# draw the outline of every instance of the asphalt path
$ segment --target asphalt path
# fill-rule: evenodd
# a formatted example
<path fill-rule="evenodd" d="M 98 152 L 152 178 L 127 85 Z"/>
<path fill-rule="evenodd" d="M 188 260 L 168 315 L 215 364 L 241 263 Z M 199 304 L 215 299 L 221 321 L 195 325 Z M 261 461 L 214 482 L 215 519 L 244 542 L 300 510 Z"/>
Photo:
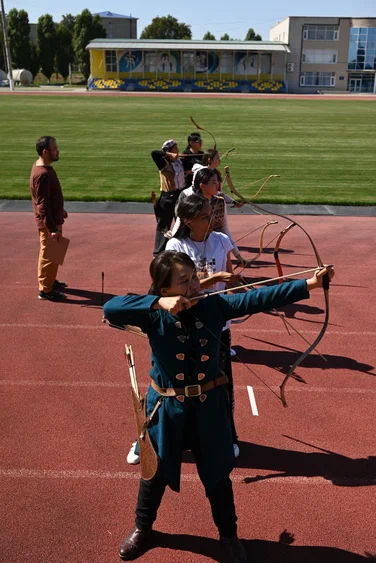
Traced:
<path fill-rule="evenodd" d="M 376 216 L 376 206 L 305 205 L 260 204 L 269 212 L 288 215 L 325 216 L 337 216 L 372 217 Z M 154 214 L 153 208 L 150 203 L 128 202 L 119 202 L 109 201 L 97 202 L 65 201 L 65 207 L 68 213 L 114 213 L 137 214 Z M 15 212 L 31 212 L 31 200 L 8 200 L 4 199 L 0 201 L 0 211 Z M 228 214 L 233 215 L 256 214 L 249 205 L 241 208 L 228 208 Z"/>

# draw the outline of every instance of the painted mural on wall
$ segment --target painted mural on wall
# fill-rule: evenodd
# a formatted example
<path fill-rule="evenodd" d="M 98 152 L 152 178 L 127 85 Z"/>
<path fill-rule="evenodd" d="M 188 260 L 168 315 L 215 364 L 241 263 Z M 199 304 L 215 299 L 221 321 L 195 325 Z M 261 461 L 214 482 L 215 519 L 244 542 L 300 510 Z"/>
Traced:
<path fill-rule="evenodd" d="M 202 51 L 196 51 L 195 56 L 195 70 L 196 74 L 205 73 L 214 74 L 219 72 L 218 68 L 219 66 L 219 58 L 217 53 Z"/>
<path fill-rule="evenodd" d="M 180 62 L 180 52 L 170 51 L 165 52 L 161 52 L 157 53 L 157 68 L 158 72 L 165 73 L 179 73 L 181 69 Z"/>
<path fill-rule="evenodd" d="M 181 69 L 180 52 L 170 51 L 159 52 L 151 51 L 145 51 L 143 61 L 142 51 L 125 51 L 119 60 L 119 73 L 142 73 L 145 69 L 145 72 L 172 73 L 179 73 Z"/>
<path fill-rule="evenodd" d="M 258 59 L 257 54 L 253 54 L 237 52 L 235 55 L 235 75 L 256 75 L 258 71 L 257 69 L 258 65 Z"/>
<path fill-rule="evenodd" d="M 142 72 L 143 68 L 142 55 L 142 51 L 126 51 L 119 60 L 119 71 L 123 73 L 136 72 Z"/>

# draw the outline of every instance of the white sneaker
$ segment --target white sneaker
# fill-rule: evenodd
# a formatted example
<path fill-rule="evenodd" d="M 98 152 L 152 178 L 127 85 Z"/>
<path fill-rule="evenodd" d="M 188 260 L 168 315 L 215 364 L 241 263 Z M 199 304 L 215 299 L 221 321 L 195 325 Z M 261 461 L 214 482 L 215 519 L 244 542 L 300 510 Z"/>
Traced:
<path fill-rule="evenodd" d="M 131 465 L 135 465 L 140 463 L 140 457 L 135 452 L 137 441 L 132 444 L 132 445 L 127 456 L 127 463 Z"/>
<path fill-rule="evenodd" d="M 230 354 L 232 357 L 236 356 L 236 352 L 235 350 L 231 348 L 230 350 Z"/>
<path fill-rule="evenodd" d="M 237 458 L 238 458 L 240 453 L 239 446 L 237 444 L 233 444 L 234 455 L 236 459 Z"/>

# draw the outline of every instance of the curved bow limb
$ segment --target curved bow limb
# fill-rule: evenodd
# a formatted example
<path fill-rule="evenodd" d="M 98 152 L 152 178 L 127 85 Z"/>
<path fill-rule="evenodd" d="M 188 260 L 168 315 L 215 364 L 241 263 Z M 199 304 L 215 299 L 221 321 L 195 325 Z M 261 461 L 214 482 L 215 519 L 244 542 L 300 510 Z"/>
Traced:
<path fill-rule="evenodd" d="M 279 251 L 282 240 L 287 233 L 295 226 L 297 225 L 294 222 L 289 224 L 286 228 L 281 231 L 278 238 L 273 252 L 275 261 L 277 268 L 278 274 L 281 278 L 282 279 L 278 282 L 281 283 L 284 281 L 283 278 L 283 273 L 281 264 L 279 258 Z"/>
<path fill-rule="evenodd" d="M 284 406 L 287 407 L 285 392 L 287 382 L 295 370 L 300 364 L 319 343 L 325 334 L 329 320 L 329 276 L 325 274 L 323 281 L 323 286 L 325 302 L 325 317 L 323 326 L 319 334 L 313 343 L 301 355 L 290 368 L 288 373 L 280 386 L 280 398 Z M 309 241 L 315 255 L 318 267 L 323 268 L 323 262 L 316 246 L 314 243 L 312 238 L 305 228 L 301 224 L 285 215 L 280 213 L 274 212 L 272 213 L 263 207 L 242 196 L 236 189 L 229 173 L 229 168 L 227 165 L 225 168 L 227 178 L 227 182 L 231 191 L 245 203 L 250 204 L 256 213 L 264 215 L 274 215 L 284 219 L 292 225 L 296 226 L 305 234 Z M 293 227 L 290 225 L 289 229 Z"/>
<path fill-rule="evenodd" d="M 192 116 L 190 116 L 190 119 L 193 125 L 198 129 L 204 131 L 209 134 L 212 138 L 214 142 L 214 147 L 212 148 L 216 149 L 217 147 L 217 145 L 216 140 L 214 136 L 210 131 L 205 128 L 201 126 L 196 122 Z"/>
<path fill-rule="evenodd" d="M 301 363 L 319 343 L 324 335 L 328 325 L 329 321 L 329 277 L 327 273 L 324 277 L 323 284 L 325 299 L 326 307 L 326 311 L 324 323 L 322 328 L 319 334 L 316 338 L 314 342 L 303 353 L 290 368 L 280 387 L 280 396 L 283 406 L 286 407 L 288 406 L 286 401 L 285 390 L 287 382 L 294 372 L 295 370 Z"/>
<path fill-rule="evenodd" d="M 229 166 L 224 166 L 225 175 L 230 191 L 244 203 L 248 203 L 251 204 L 253 199 L 257 197 L 268 182 L 273 178 L 281 177 L 278 175 L 270 175 L 266 177 L 262 178 L 251 183 L 252 184 L 262 181 L 264 182 L 254 195 L 249 198 L 245 198 L 241 193 L 237 191 L 232 181 L 229 170 Z"/>

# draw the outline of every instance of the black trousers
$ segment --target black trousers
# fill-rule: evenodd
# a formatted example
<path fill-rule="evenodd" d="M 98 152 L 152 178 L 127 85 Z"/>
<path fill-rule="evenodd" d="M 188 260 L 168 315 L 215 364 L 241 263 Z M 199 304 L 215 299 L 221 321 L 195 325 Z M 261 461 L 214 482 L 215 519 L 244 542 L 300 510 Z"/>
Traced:
<path fill-rule="evenodd" d="M 164 251 L 168 240 L 163 234 L 170 229 L 175 215 L 175 206 L 181 190 L 176 190 L 172 192 L 162 192 L 155 208 L 155 213 L 157 221 L 155 244 L 153 254 L 155 258 L 160 252 Z"/>
<path fill-rule="evenodd" d="M 221 537 L 230 537 L 236 534 L 237 528 L 237 519 L 234 502 L 232 483 L 229 475 L 226 475 L 208 495 L 214 521 Z M 146 530 L 151 528 L 157 516 L 157 512 L 163 497 L 166 486 L 166 482 L 161 467 L 152 481 L 140 480 L 140 485 L 136 510 L 136 527 L 142 530 Z M 188 413 L 185 425 L 184 440 L 184 448 L 190 448 L 195 459 L 199 475 L 203 460 L 203 455 L 199 445 L 198 430 L 194 413 L 194 408 L 192 412 Z M 193 401 L 198 399 L 189 399 Z"/>
<path fill-rule="evenodd" d="M 221 370 L 225 373 L 228 378 L 229 382 L 227 386 L 229 397 L 230 406 L 231 412 L 231 424 L 233 439 L 233 443 L 236 444 L 238 443 L 238 438 L 235 426 L 234 419 L 235 400 L 234 393 L 234 387 L 232 370 L 231 355 L 231 336 L 230 329 L 222 331 L 220 349 L 220 366 Z"/>

